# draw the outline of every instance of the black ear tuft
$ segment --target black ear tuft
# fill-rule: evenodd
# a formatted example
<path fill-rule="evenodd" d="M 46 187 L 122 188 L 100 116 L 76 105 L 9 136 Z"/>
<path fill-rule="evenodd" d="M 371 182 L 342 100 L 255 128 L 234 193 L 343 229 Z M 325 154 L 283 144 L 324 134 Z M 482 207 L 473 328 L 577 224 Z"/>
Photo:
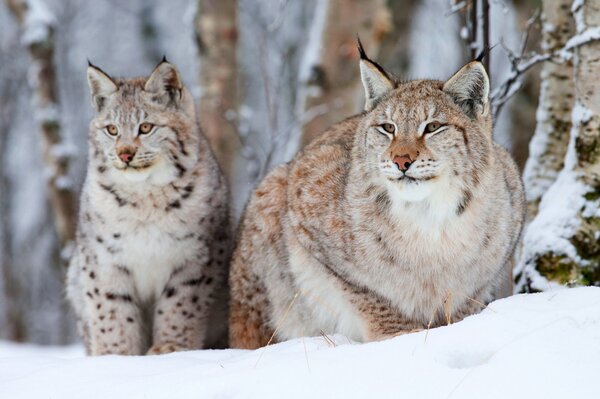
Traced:
<path fill-rule="evenodd" d="M 161 62 L 159 64 L 161 63 L 168 62 L 166 56 L 167 55 L 163 55 Z"/>
<path fill-rule="evenodd" d="M 87 62 L 89 67 L 95 67 L 91 62 L 89 59 L 90 58 L 87 58 Z"/>
<path fill-rule="evenodd" d="M 364 60 L 368 60 L 368 57 L 365 51 L 359 36 L 357 33 L 357 47 L 359 52 L 360 58 L 360 59 Z"/>
<path fill-rule="evenodd" d="M 482 49 L 475 59 L 475 61 L 477 61 L 481 63 L 483 63 L 484 58 L 488 57 L 493 49 L 497 46 L 497 44 L 493 45 L 493 46 Z"/>
<path fill-rule="evenodd" d="M 475 61 L 482 62 L 485 56 L 487 56 L 489 52 L 487 49 L 483 49 L 478 55 L 475 59 Z"/>

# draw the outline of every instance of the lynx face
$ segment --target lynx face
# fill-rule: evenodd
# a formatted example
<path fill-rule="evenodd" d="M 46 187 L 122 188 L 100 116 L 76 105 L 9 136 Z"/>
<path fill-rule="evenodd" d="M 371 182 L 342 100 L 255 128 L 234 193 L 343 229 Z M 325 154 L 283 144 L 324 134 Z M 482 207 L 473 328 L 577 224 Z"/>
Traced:
<path fill-rule="evenodd" d="M 100 154 L 102 167 L 110 170 L 116 179 L 123 178 L 130 181 L 141 181 L 151 178 L 160 182 L 167 183 L 177 178 L 184 165 L 182 163 L 192 161 L 196 153 L 193 149 L 197 143 L 197 138 L 183 133 L 195 131 L 193 124 L 195 118 L 190 94 L 183 88 L 177 72 L 173 66 L 163 61 L 147 79 L 118 79 L 114 80 L 98 68 L 90 66 L 88 70 L 88 80 L 92 93 L 92 101 L 97 113 L 90 125 L 90 141 L 96 154 Z"/>
<path fill-rule="evenodd" d="M 420 201 L 437 193 L 444 196 L 449 190 L 459 192 L 467 186 L 475 171 L 482 163 L 491 150 L 492 142 L 487 127 L 489 120 L 487 109 L 488 81 L 482 66 L 476 62 L 469 64 L 446 82 L 425 80 L 402 83 L 395 83 L 382 68 L 370 60 L 361 59 L 361 73 L 366 92 L 367 102 L 366 108 L 368 121 L 366 132 L 367 163 L 377 165 L 378 171 L 391 187 L 395 188 L 399 197 L 406 201 Z"/>

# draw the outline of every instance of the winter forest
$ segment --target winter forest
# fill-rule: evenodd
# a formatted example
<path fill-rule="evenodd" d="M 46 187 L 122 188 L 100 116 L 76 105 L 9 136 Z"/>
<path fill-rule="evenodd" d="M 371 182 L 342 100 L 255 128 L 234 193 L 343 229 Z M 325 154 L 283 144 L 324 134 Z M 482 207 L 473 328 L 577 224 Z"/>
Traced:
<path fill-rule="evenodd" d="M 591 397 L 593 377 L 600 369 L 600 292 L 600 264 L 600 0 L 3 0 L 0 7 L 0 397 L 79 397 L 83 386 L 96 388 L 91 397 L 174 397 L 271 397 L 364 397 L 380 390 L 374 397 L 395 397 L 392 392 L 410 397 L 478 397 L 492 386 L 500 397 Z M 357 46 L 357 34 L 370 58 L 402 81 L 425 78 L 445 80 L 480 54 L 490 79 L 489 104 L 493 119 L 493 138 L 513 156 L 523 179 L 527 211 L 524 226 L 497 299 L 488 309 L 457 324 L 360 346 L 337 334 L 281 343 L 261 352 L 207 351 L 97 363 L 83 355 L 73 311 L 65 299 L 66 274 L 74 249 L 80 195 L 88 164 L 88 129 L 94 114 L 86 74 L 89 61 L 114 77 L 148 76 L 164 56 L 176 67 L 194 100 L 198 118 L 228 184 L 233 225 L 237 225 L 253 190 L 276 166 L 286 163 L 330 126 L 363 111 L 365 102 Z M 435 379 L 441 383 L 427 394 L 396 381 L 403 372 L 423 387 Z M 81 377 L 80 387 L 50 388 L 64 373 Z M 573 387 L 560 381 L 553 367 L 571 372 Z M 146 392 L 148 376 L 156 375 L 153 388 Z M 353 380 L 333 388 L 331 381 Z M 470 345 L 481 335 L 490 340 Z M 118 375 L 131 372 L 128 382 Z M 564 343 L 563 353 L 552 351 Z M 102 376 L 94 379 L 88 369 Z M 533 363 L 524 366 L 523 356 Z"/>

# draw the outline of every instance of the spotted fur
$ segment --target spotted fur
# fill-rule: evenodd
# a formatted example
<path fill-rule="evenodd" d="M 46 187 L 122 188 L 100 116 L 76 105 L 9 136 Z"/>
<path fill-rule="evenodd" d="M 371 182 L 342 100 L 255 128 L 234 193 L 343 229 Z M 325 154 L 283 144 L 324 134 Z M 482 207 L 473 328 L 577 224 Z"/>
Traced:
<path fill-rule="evenodd" d="M 245 212 L 239 240 L 233 256 L 230 276 L 231 296 L 230 341 L 233 347 L 254 348 L 264 345 L 275 332 L 275 341 L 310 335 L 340 333 L 358 341 L 376 340 L 461 319 L 480 310 L 482 305 L 489 302 L 503 280 L 521 230 L 524 214 L 523 190 L 517 167 L 506 151 L 493 142 L 488 100 L 489 84 L 483 67 L 477 62 L 468 64 L 447 81 L 421 80 L 401 83 L 394 80 L 362 52 L 361 73 L 367 99 L 365 112 L 333 126 L 296 156 L 289 164 L 278 167 L 267 176 L 253 194 Z"/>
<path fill-rule="evenodd" d="M 113 79 L 93 65 L 89 67 L 88 74 L 93 104 L 97 112 L 90 125 L 88 170 L 82 194 L 75 252 L 69 267 L 67 293 L 78 318 L 79 329 L 90 355 L 115 354 L 140 355 L 199 348 L 212 344 L 224 333 L 226 301 L 225 285 L 230 249 L 228 195 L 224 179 L 205 138 L 198 127 L 192 98 L 181 82 L 177 70 L 164 60 L 148 78 Z M 144 135 L 140 129 L 143 122 L 152 125 L 150 133 Z M 128 163 L 119 158 L 124 151 L 134 155 Z M 115 127 L 119 134 L 112 136 L 106 126 Z"/>

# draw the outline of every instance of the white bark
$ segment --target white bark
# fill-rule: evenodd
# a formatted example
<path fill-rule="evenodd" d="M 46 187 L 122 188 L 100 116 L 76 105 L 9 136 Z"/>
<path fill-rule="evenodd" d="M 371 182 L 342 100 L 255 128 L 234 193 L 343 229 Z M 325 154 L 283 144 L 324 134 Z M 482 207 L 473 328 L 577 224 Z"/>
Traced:
<path fill-rule="evenodd" d="M 54 223 L 61 248 L 67 248 L 74 238 L 76 219 L 75 197 L 73 184 L 68 174 L 69 160 L 72 154 L 69 145 L 65 142 L 61 129 L 57 91 L 56 73 L 54 63 L 54 34 L 55 18 L 46 5 L 42 0 L 7 0 L 7 4 L 23 27 L 23 43 L 27 45 L 32 58 L 31 72 L 34 77 L 32 81 L 33 87 L 36 97 L 36 117 L 38 121 L 43 145 L 43 155 L 48 173 L 48 194 L 54 218 Z"/>
<path fill-rule="evenodd" d="M 537 127 L 529 145 L 529 157 L 526 164 L 523 178 L 526 189 L 528 206 L 528 219 L 530 220 L 536 215 L 539 202 L 542 196 L 556 179 L 558 172 L 562 169 L 571 127 L 571 116 L 574 99 L 572 61 L 561 63 L 547 62 L 543 64 L 541 75 L 541 88 L 539 104 L 537 112 Z M 574 25 L 570 11 L 571 0 L 543 1 L 543 12 L 542 16 L 543 28 L 542 50 L 547 53 L 554 52 L 564 47 L 574 32 Z"/>
<path fill-rule="evenodd" d="M 572 128 L 563 167 L 555 181 L 542 197 L 538 213 L 525 232 L 522 259 L 516 271 L 519 278 L 519 290 L 545 290 L 558 285 L 596 285 L 600 283 L 600 245 L 598 234 L 600 227 L 600 99 L 600 41 L 594 41 L 576 48 L 573 59 L 574 65 L 574 82 L 575 102 L 571 117 Z M 600 4 L 596 1 L 575 0 L 572 10 L 576 23 L 576 38 L 587 37 L 600 23 Z"/>

